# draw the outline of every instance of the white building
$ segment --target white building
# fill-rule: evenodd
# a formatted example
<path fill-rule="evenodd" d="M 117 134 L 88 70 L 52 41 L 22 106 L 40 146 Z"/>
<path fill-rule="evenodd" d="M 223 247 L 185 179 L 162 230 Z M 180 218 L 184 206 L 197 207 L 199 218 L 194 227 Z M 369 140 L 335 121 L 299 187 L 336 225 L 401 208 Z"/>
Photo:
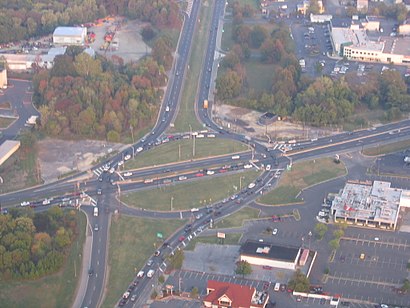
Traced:
<path fill-rule="evenodd" d="M 352 181 L 346 183 L 345 187 L 335 197 L 332 202 L 331 211 L 335 221 L 344 222 L 370 227 L 378 227 L 391 229 L 395 229 L 397 225 L 397 221 L 401 207 L 410 207 L 410 191 L 390 187 L 391 183 L 382 181 L 366 182 L 358 182 Z"/>
<path fill-rule="evenodd" d="M 263 242 L 248 241 L 241 246 L 240 253 L 240 261 L 246 261 L 251 264 L 255 265 L 266 266 L 285 269 L 295 270 L 301 253 L 301 248 L 278 246 Z"/>
<path fill-rule="evenodd" d="M 310 21 L 313 23 L 323 23 L 330 22 L 332 19 L 332 15 L 328 15 L 324 14 L 323 15 L 315 14 L 310 14 Z"/>
<path fill-rule="evenodd" d="M 53 35 L 53 43 L 56 45 L 81 45 L 81 46 L 85 44 L 87 35 L 87 28 L 83 27 L 57 27 L 54 32 Z"/>

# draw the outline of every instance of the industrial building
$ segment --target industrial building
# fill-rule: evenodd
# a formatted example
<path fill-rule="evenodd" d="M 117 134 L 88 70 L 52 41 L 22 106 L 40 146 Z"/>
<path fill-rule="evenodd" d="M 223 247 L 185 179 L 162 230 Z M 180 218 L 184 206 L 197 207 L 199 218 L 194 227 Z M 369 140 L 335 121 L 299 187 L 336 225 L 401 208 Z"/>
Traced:
<path fill-rule="evenodd" d="M 258 291 L 253 287 L 225 282 L 216 281 L 212 280 L 208 280 L 207 285 L 207 294 L 203 300 L 203 307 L 216 308 L 262 308 L 267 305 L 269 298 L 269 293 Z"/>
<path fill-rule="evenodd" d="M 332 202 L 331 209 L 331 213 L 336 222 L 345 222 L 349 224 L 355 224 L 368 227 L 376 227 L 388 229 L 395 229 L 397 225 L 397 221 L 401 207 L 410 207 L 410 191 L 390 187 L 391 183 L 382 181 L 367 182 L 349 181 L 341 191 L 337 194 Z"/>
<path fill-rule="evenodd" d="M 87 28 L 83 27 L 57 27 L 54 32 L 53 35 L 53 43 L 56 45 L 78 45 L 82 46 L 85 44 L 87 36 Z"/>
<path fill-rule="evenodd" d="M 20 141 L 11 140 L 7 140 L 1 144 L 0 147 L 0 166 L 18 150 L 20 146 Z"/>
<path fill-rule="evenodd" d="M 367 19 L 363 21 L 353 21 L 350 27 L 339 27 L 331 26 L 331 36 L 334 52 L 340 56 L 345 57 L 350 60 L 370 62 L 375 62 L 393 64 L 406 64 L 410 65 L 410 51 L 408 47 L 410 43 L 410 37 L 402 37 L 382 35 L 380 22 L 372 19 Z M 368 36 L 369 30 L 375 34 L 372 38 Z"/>
<path fill-rule="evenodd" d="M 264 266 L 268 266 L 285 269 L 295 270 L 298 263 L 299 258 L 301 254 L 302 249 L 298 248 L 292 247 L 279 246 L 263 242 L 248 241 L 241 246 L 240 253 L 240 261 L 246 261 L 251 264 L 256 265 Z"/>

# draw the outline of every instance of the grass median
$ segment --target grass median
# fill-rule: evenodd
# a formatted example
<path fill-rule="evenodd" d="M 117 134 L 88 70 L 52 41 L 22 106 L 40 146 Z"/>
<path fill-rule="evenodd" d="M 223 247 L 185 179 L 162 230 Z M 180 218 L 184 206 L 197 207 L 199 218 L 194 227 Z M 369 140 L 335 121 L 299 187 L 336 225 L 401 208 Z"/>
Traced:
<path fill-rule="evenodd" d="M 375 156 L 392 153 L 405 150 L 409 148 L 410 148 L 410 140 L 403 140 L 405 141 L 401 141 L 378 146 L 369 148 L 363 149 L 362 153 L 365 155 L 370 156 Z"/>
<path fill-rule="evenodd" d="M 309 186 L 344 175 L 347 171 L 343 163 L 336 164 L 332 158 L 323 158 L 314 160 L 301 162 L 294 164 L 291 171 L 285 171 L 277 187 L 267 194 L 258 199 L 260 203 L 272 205 L 291 204 L 303 201 L 297 197 L 298 193 L 303 189 Z"/>
<path fill-rule="evenodd" d="M 219 221 L 215 224 L 215 228 L 230 228 L 241 227 L 243 224 L 244 220 L 251 219 L 255 219 L 259 217 L 260 212 L 259 210 L 247 207 L 244 207 L 238 211 L 233 214 L 223 218 L 223 219 Z"/>
<path fill-rule="evenodd" d="M 61 307 L 71 307 L 74 299 L 74 295 L 78 282 L 82 261 L 81 257 L 85 234 L 86 217 L 82 212 L 78 212 L 77 219 L 79 234 L 72 244 L 68 257 L 62 269 L 57 273 L 43 278 L 30 281 L 0 281 L 0 307 L 29 307 L 33 308 L 40 307 L 44 308 Z"/>
<path fill-rule="evenodd" d="M 159 220 L 133 217 L 122 215 L 112 217 L 110 232 L 109 255 L 108 265 L 109 263 L 109 277 L 107 293 L 102 307 L 110 308 L 114 306 L 128 287 L 135 276 L 136 272 L 140 270 L 148 259 L 158 247 L 162 245 L 162 240 L 157 239 L 157 233 L 162 233 L 164 239 L 170 236 L 173 232 L 184 224 L 186 220 Z"/>
<path fill-rule="evenodd" d="M 175 121 L 173 131 L 184 132 L 191 130 L 198 130 L 202 128 L 202 126 L 196 118 L 195 109 L 195 105 L 197 102 L 197 91 L 203 64 L 203 60 L 205 56 L 206 48 L 208 41 L 209 30 L 211 21 L 212 7 L 212 1 L 203 1 L 201 5 L 199 17 L 200 22 L 197 23 L 195 32 L 193 36 L 192 47 L 189 62 L 189 67 L 186 71 L 184 83 L 178 114 Z"/>
<path fill-rule="evenodd" d="M 240 186 L 245 187 L 259 176 L 261 173 L 251 169 L 251 171 L 241 172 L 229 175 L 210 176 L 189 182 L 179 182 L 166 186 L 162 186 L 153 189 L 135 192 L 124 195 L 121 198 L 122 201 L 130 206 L 152 210 L 165 211 L 176 210 L 185 210 L 198 207 L 202 207 L 239 192 Z"/>
<path fill-rule="evenodd" d="M 193 139 L 185 139 L 160 145 L 148 151 L 146 151 L 139 155 L 137 155 L 135 159 L 127 161 L 125 167 L 127 169 L 131 169 L 164 164 L 201 158 L 239 152 L 248 150 L 247 146 L 241 143 L 231 140 L 215 138 L 195 139 L 195 155 L 193 156 Z"/>
<path fill-rule="evenodd" d="M 197 237 L 191 240 L 185 249 L 186 250 L 194 250 L 196 246 L 197 243 L 215 244 L 228 245 L 238 245 L 240 239 L 242 235 L 241 233 L 230 233 L 225 235 L 225 239 L 220 239 L 215 236 L 203 236 Z"/>

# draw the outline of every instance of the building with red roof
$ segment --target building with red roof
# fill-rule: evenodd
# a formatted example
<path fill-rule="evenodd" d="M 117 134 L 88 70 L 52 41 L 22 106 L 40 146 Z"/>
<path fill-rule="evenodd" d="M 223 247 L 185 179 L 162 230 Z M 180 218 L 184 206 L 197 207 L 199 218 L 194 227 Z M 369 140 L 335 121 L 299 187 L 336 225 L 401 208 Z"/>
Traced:
<path fill-rule="evenodd" d="M 208 280 L 207 289 L 207 294 L 203 301 L 203 306 L 211 308 L 223 308 L 227 307 L 234 308 L 262 308 L 266 306 L 270 297 L 267 292 L 258 291 L 253 287 L 211 280 Z"/>

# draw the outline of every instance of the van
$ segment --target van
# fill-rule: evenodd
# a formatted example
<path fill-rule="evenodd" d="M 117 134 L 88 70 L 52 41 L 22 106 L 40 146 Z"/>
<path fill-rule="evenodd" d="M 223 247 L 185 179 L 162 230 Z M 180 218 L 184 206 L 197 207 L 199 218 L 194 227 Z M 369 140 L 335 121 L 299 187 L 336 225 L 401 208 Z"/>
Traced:
<path fill-rule="evenodd" d="M 280 289 L 280 283 L 276 282 L 278 283 L 275 283 L 274 287 L 274 291 L 278 292 Z"/>
<path fill-rule="evenodd" d="M 97 217 L 98 215 L 98 207 L 94 207 L 94 216 Z"/>
<path fill-rule="evenodd" d="M 155 272 L 156 271 L 152 269 L 147 272 L 147 276 L 148 278 L 152 278 Z"/>
<path fill-rule="evenodd" d="M 231 157 L 232 160 L 236 160 L 241 158 L 240 157 L 239 155 L 235 155 Z"/>

